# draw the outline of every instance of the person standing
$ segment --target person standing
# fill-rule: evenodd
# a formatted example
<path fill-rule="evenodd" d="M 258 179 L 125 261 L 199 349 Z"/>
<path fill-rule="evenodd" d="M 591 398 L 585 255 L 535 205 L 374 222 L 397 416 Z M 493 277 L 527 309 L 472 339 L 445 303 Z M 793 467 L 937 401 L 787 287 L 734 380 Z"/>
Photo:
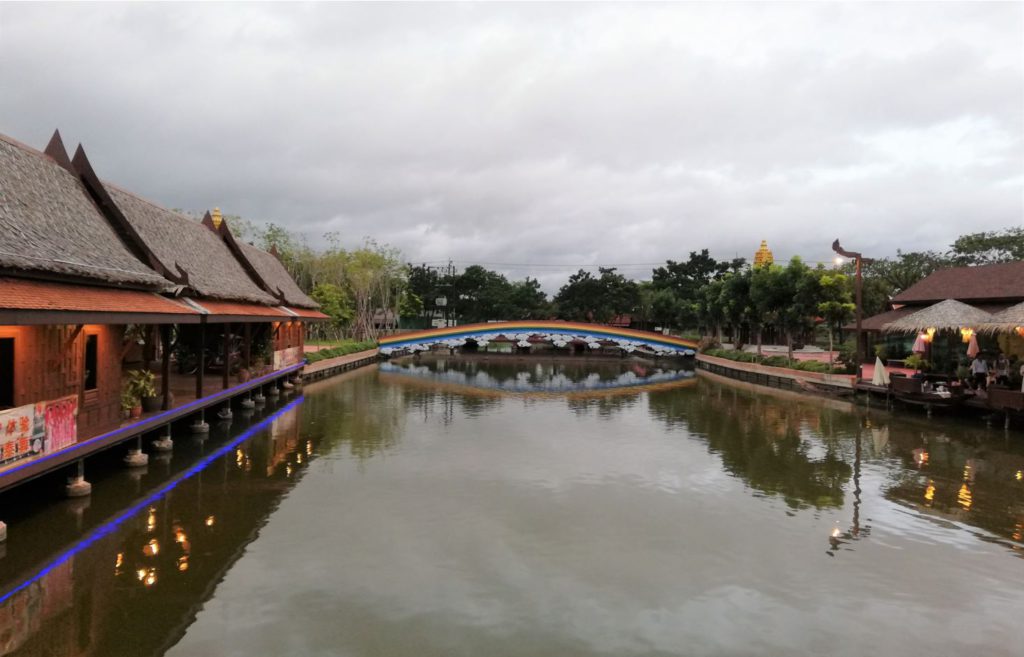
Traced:
<path fill-rule="evenodd" d="M 972 375 L 974 379 L 974 386 L 975 390 L 979 389 L 987 390 L 987 382 L 989 369 L 986 361 L 978 354 L 972 362 L 970 367 Z"/>
<path fill-rule="evenodd" d="M 995 363 L 995 384 L 1009 386 L 1010 362 L 1006 355 L 1002 352 L 1000 352 Z"/>

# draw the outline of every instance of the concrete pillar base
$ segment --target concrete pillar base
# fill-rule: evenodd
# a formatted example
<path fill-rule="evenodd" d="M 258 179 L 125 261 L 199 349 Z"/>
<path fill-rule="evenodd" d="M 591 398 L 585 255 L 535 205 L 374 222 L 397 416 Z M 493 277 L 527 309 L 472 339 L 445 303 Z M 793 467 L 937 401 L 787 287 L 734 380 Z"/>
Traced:
<path fill-rule="evenodd" d="M 289 390 L 294 388 L 294 384 L 287 380 L 284 380 L 281 386 L 283 388 L 286 390 Z"/>
<path fill-rule="evenodd" d="M 254 404 L 258 406 L 265 405 L 266 401 L 266 397 L 262 394 L 258 394 L 253 396 L 253 400 Z"/>
<path fill-rule="evenodd" d="M 223 420 L 229 420 L 233 418 L 233 414 L 229 406 L 225 406 L 219 410 L 217 414 L 218 419 Z"/>
<path fill-rule="evenodd" d="M 151 445 L 154 450 L 160 452 L 165 452 L 173 450 L 173 440 L 168 436 L 166 436 L 154 441 Z"/>
<path fill-rule="evenodd" d="M 274 399 L 278 397 L 280 393 L 279 389 L 275 385 L 270 388 L 267 394 L 270 399 Z"/>
<path fill-rule="evenodd" d="M 200 420 L 190 425 L 190 429 L 192 433 L 199 434 L 208 434 L 210 430 L 209 424 L 204 421 Z"/>
<path fill-rule="evenodd" d="M 91 494 L 92 485 L 83 478 L 85 477 L 74 476 L 68 478 L 68 482 L 65 488 L 65 493 L 67 497 L 82 497 Z"/>
<path fill-rule="evenodd" d="M 0 543 L 6 541 L 7 537 L 7 527 L 4 522 L 0 521 Z"/>
<path fill-rule="evenodd" d="M 255 400 L 250 399 L 246 399 L 241 401 L 240 405 L 242 409 L 250 410 L 255 408 L 256 404 Z"/>
<path fill-rule="evenodd" d="M 143 467 L 148 464 L 149 458 L 147 454 L 138 449 L 130 449 L 123 459 L 125 465 L 132 468 L 139 467 Z"/>

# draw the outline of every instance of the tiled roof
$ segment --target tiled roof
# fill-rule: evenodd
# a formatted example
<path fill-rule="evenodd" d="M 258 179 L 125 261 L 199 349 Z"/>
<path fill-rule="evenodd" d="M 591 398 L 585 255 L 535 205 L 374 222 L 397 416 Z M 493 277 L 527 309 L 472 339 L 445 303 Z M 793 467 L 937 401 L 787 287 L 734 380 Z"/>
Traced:
<path fill-rule="evenodd" d="M 317 308 L 318 304 L 302 291 L 277 257 L 250 244 L 239 242 L 239 246 L 245 258 L 247 258 L 259 275 L 270 287 L 281 291 L 288 305 L 307 308 Z"/>
<path fill-rule="evenodd" d="M 0 277 L 0 309 L 100 312 L 195 315 L 199 313 L 182 303 L 161 296 L 152 292 L 105 287 L 96 287 L 64 283 Z"/>
<path fill-rule="evenodd" d="M 161 207 L 108 183 L 103 183 L 115 203 L 146 244 L 171 271 L 180 266 L 188 275 L 189 286 L 203 297 L 276 305 L 278 301 L 262 290 L 248 274 L 218 234 L 186 216 Z"/>
<path fill-rule="evenodd" d="M 218 301 L 207 299 L 194 299 L 190 301 L 213 315 L 254 316 L 264 316 L 287 321 L 294 318 L 281 308 L 256 304 L 252 304 L 224 301 Z"/>
<path fill-rule="evenodd" d="M 1006 263 L 937 270 L 914 285 L 894 297 L 892 301 L 896 304 L 937 302 L 946 299 L 954 299 L 976 305 L 976 302 L 991 301 L 1024 301 L 1024 260 Z"/>
<path fill-rule="evenodd" d="M 329 316 L 319 311 L 291 306 L 286 308 L 286 309 L 300 318 L 307 319 L 324 320 L 331 318 Z"/>
<path fill-rule="evenodd" d="M 47 156 L 0 135 L 0 269 L 15 272 L 51 274 L 92 280 L 108 284 L 163 289 L 169 287 L 168 282 L 136 257 L 120 238 L 94 203 L 79 179 Z"/>

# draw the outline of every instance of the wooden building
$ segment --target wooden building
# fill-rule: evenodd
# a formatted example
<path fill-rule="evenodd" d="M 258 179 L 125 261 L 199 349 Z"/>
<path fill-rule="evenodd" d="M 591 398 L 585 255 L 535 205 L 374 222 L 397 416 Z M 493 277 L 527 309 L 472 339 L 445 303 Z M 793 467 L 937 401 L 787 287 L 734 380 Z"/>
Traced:
<path fill-rule="evenodd" d="M 70 159 L 57 132 L 42 153 L 0 134 L 0 490 L 83 458 L 96 451 L 162 427 L 215 403 L 225 405 L 236 394 L 259 392 L 260 387 L 294 375 L 302 368 L 304 323 L 326 319 L 312 299 L 303 294 L 274 255 L 235 240 L 226 224 L 209 214 L 200 223 L 99 179 L 81 145 Z M 122 395 L 127 371 L 133 369 L 151 370 L 159 391 L 158 409 L 140 418 L 126 418 Z M 139 341 L 146 352 L 138 364 L 126 358 Z"/>

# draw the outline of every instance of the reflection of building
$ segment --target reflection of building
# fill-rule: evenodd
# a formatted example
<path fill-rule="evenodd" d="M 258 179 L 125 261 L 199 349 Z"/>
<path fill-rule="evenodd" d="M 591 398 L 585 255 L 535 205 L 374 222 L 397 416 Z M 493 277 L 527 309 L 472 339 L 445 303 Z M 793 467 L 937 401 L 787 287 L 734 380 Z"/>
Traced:
<path fill-rule="evenodd" d="M 237 241 L 216 209 L 200 223 L 99 179 L 81 146 L 71 159 L 57 133 L 42 153 L 0 135 L 0 223 L 4 228 L 0 256 L 0 489 L 101 448 L 80 446 L 85 440 L 120 427 L 126 410 L 141 404 L 140 395 L 122 389 L 128 370 L 147 369 L 155 376 L 156 410 L 173 408 L 171 360 L 176 360 L 182 385 L 178 397 L 207 396 L 204 374 L 221 374 L 222 388 L 244 383 L 255 373 L 269 374 L 302 360 L 303 323 L 324 318 L 314 301 L 302 292 L 275 255 Z M 134 354 L 139 363 L 125 363 L 125 355 Z"/>
<path fill-rule="evenodd" d="M 219 582 L 251 541 L 314 454 L 315 438 L 299 441 L 301 405 L 293 405 L 273 422 L 273 431 L 267 422 L 256 436 L 246 432 L 218 448 L 204 468 L 187 476 L 164 494 L 155 497 L 111 530 L 102 524 L 75 544 L 63 546 L 63 558 L 40 570 L 38 566 L 27 572 L 2 571 L 0 584 L 0 655 L 57 655 L 94 656 L 162 654 L 177 642 L 214 589 L 209 583 Z"/>

